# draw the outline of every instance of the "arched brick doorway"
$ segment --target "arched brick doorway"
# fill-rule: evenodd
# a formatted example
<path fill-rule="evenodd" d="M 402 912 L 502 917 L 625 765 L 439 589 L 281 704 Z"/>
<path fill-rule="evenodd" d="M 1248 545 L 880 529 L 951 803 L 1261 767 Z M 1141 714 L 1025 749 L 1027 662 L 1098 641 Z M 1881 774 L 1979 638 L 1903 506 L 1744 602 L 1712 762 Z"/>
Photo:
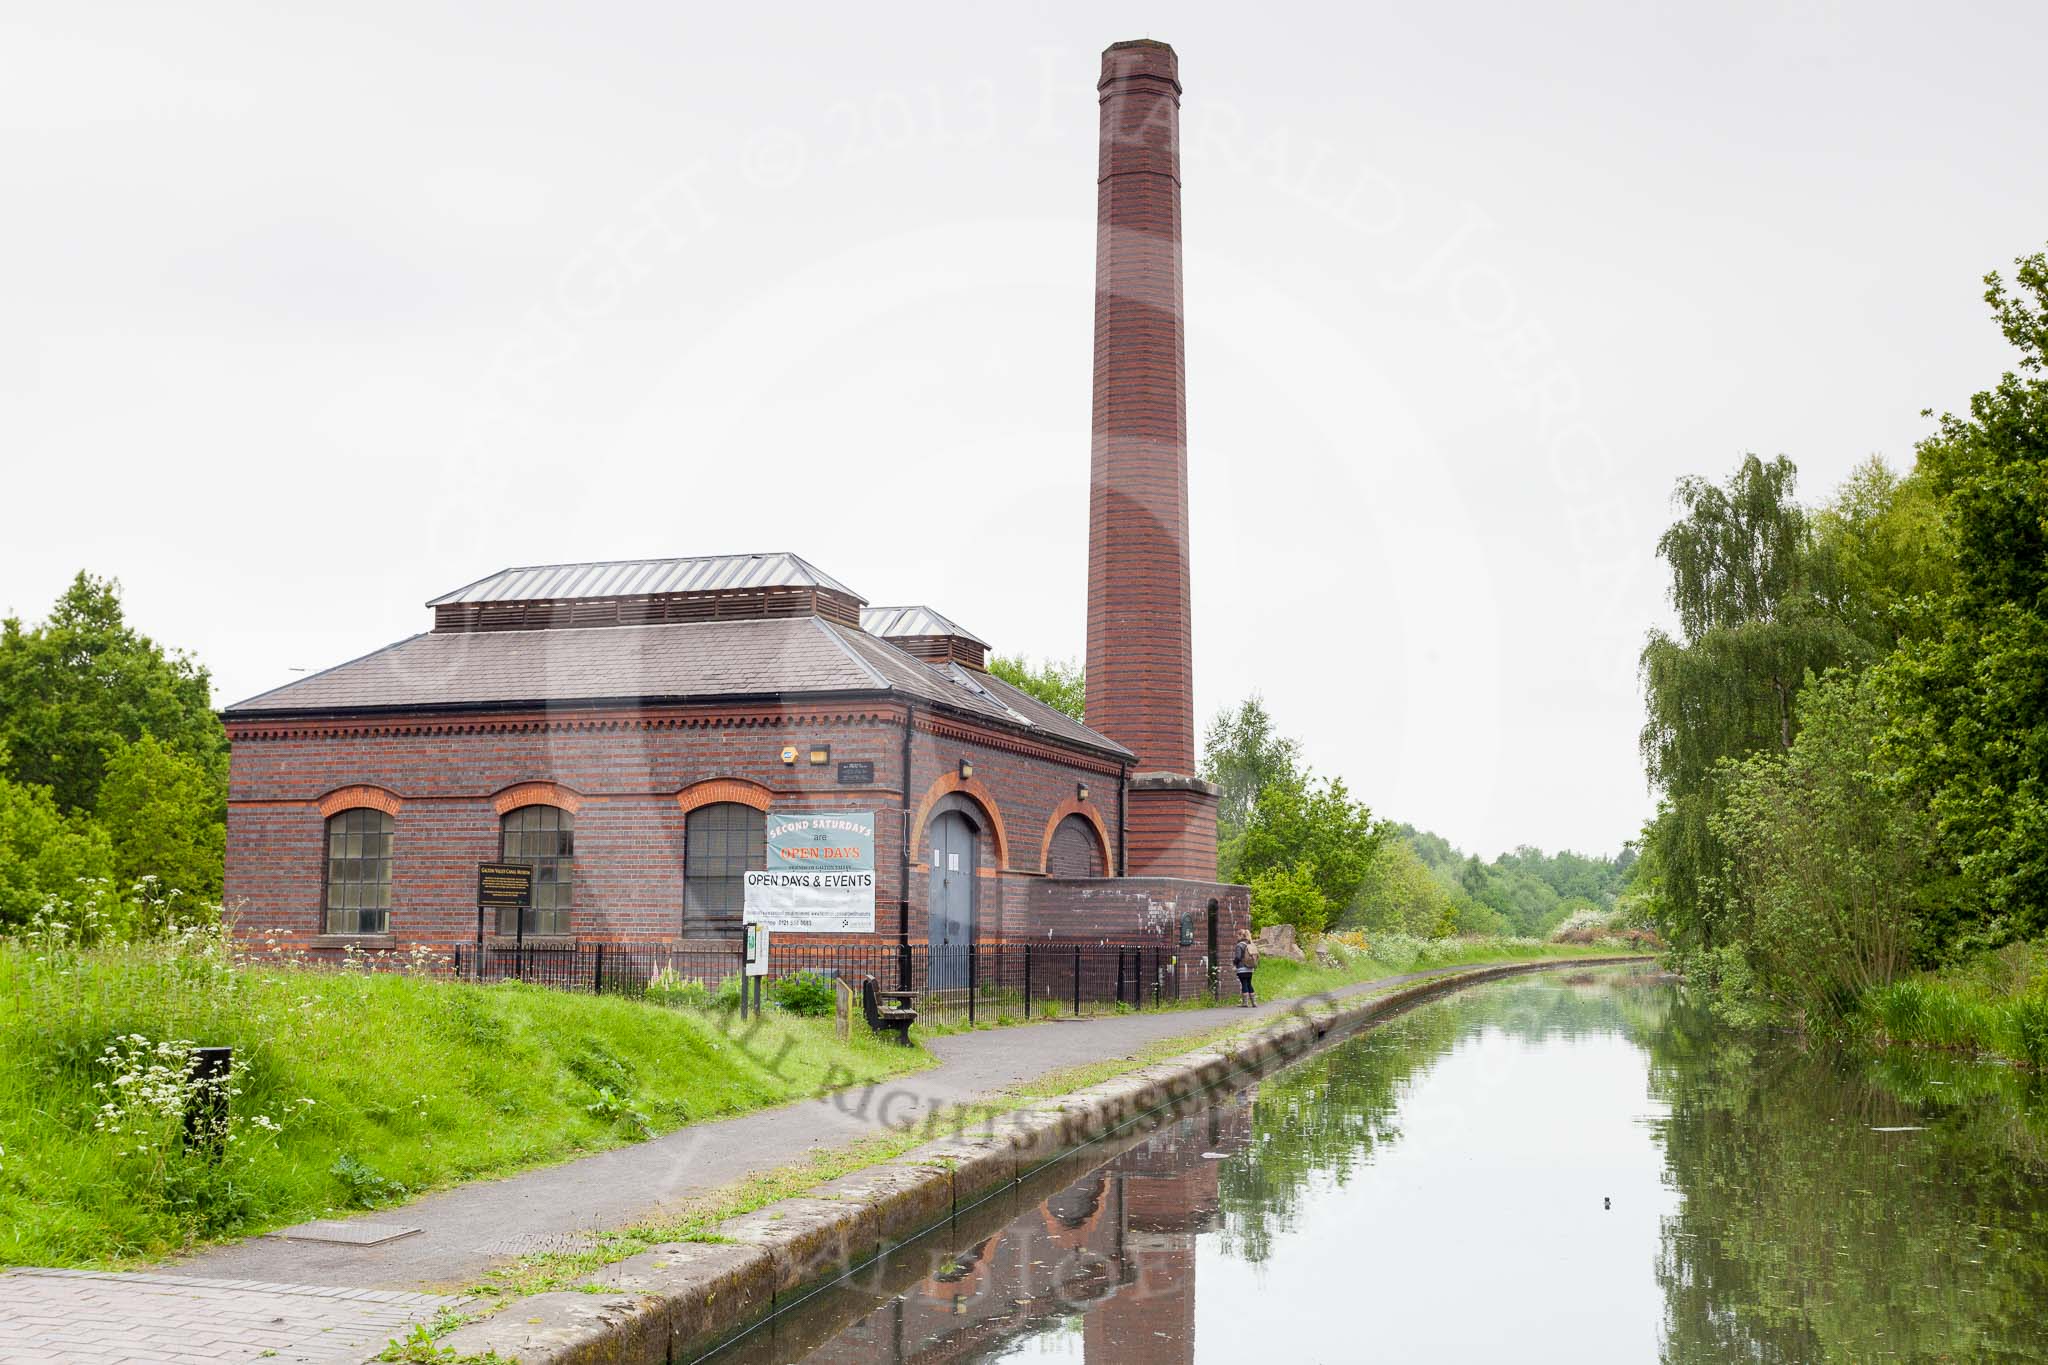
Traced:
<path fill-rule="evenodd" d="M 928 907 L 929 985 L 935 989 L 962 988 L 969 986 L 969 952 L 976 938 L 977 892 L 977 830 L 962 810 L 941 811 L 928 822 L 926 838 L 931 856 L 927 902 Z"/>

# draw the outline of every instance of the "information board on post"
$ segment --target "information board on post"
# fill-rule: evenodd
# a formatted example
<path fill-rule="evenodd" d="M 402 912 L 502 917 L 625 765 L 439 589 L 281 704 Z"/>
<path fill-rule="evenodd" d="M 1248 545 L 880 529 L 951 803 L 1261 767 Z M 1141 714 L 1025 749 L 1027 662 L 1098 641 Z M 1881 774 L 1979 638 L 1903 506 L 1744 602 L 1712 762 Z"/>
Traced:
<path fill-rule="evenodd" d="M 766 870 L 745 873 L 743 921 L 787 933 L 870 933 L 874 931 L 876 883 L 873 812 L 772 812 L 765 816 Z"/>
<path fill-rule="evenodd" d="M 523 946 L 524 929 L 532 902 L 534 866 L 528 863 L 480 863 L 478 867 L 476 901 L 477 907 L 476 944 L 478 949 L 477 970 L 482 971 L 481 956 L 485 940 L 487 915 L 505 911 L 513 911 L 514 931 Z"/>
<path fill-rule="evenodd" d="M 480 909 L 528 909 L 531 905 L 534 868 L 532 864 L 479 863 L 478 867 L 477 902 Z"/>

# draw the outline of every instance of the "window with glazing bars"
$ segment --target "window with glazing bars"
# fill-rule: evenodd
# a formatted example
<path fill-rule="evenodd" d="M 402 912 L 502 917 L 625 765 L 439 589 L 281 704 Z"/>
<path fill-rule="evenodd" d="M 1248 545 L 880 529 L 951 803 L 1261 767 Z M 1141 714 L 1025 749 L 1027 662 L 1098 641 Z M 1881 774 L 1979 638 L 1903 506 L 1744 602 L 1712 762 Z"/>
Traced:
<path fill-rule="evenodd" d="M 324 914 L 325 932 L 332 934 L 380 934 L 388 932 L 391 880 L 393 819 L 381 810 L 354 807 L 335 814 L 326 821 L 327 864 Z"/>
<path fill-rule="evenodd" d="M 531 805 L 511 810 L 502 819 L 501 858 L 507 862 L 525 862 L 535 867 L 531 905 L 525 915 L 524 934 L 569 934 L 574 882 L 573 813 L 550 805 Z M 512 935 L 521 931 L 513 910 L 507 907 L 498 912 L 498 933 Z"/>
<path fill-rule="evenodd" d="M 739 803 L 717 803 L 691 810 L 686 819 L 685 874 L 685 934 L 737 934 L 741 931 L 744 896 L 744 872 L 765 869 L 765 817 L 761 811 Z"/>

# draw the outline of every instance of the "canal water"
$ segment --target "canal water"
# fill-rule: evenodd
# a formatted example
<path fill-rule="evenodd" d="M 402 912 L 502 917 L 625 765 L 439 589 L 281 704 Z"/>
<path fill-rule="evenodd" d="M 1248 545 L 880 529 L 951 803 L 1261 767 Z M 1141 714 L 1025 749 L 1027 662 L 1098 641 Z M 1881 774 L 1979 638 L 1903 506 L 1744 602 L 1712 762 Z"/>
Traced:
<path fill-rule="evenodd" d="M 1374 1361 L 1743 1362 L 2048 1360 L 2048 1100 L 2011 1069 L 1906 1055 L 1860 1056 L 1719 1026 L 1669 979 L 1619 969 L 1519 977 L 1450 995 L 1284 1069 L 1190 1117 L 1120 1140 L 906 1248 L 720 1352 L 719 1365 L 764 1362 L 1228 1362 L 1232 1365 Z"/>

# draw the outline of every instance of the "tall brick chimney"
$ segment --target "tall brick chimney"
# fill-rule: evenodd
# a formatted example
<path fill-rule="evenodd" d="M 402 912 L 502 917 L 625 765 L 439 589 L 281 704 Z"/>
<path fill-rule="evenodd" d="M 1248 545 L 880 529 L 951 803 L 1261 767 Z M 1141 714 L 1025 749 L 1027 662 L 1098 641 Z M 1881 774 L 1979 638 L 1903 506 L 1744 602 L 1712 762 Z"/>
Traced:
<path fill-rule="evenodd" d="M 1189 573 L 1189 536 L 1178 121 L 1180 87 L 1176 54 L 1165 42 L 1118 42 L 1104 51 L 1099 89 L 1100 123 L 1086 695 L 1087 723 L 1136 752 L 1126 815 L 1126 874 L 1215 878 L 1216 789 L 1195 776 Z"/>

